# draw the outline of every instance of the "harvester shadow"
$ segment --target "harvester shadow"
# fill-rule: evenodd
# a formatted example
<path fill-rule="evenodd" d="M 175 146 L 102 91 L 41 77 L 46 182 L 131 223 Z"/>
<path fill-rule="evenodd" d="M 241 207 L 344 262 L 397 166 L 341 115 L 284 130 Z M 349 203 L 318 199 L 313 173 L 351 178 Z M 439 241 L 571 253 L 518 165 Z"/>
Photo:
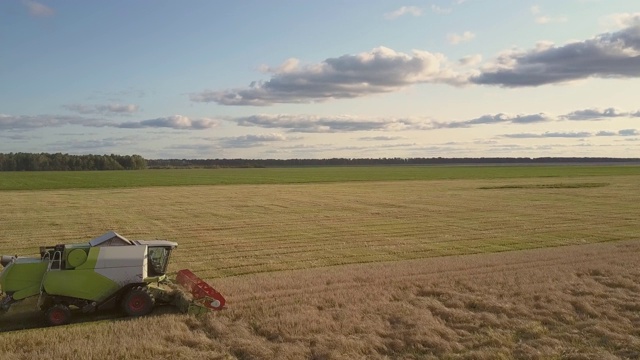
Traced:
<path fill-rule="evenodd" d="M 45 320 L 42 312 L 33 309 L 31 310 L 23 310 L 0 315 L 0 333 L 51 327 Z M 126 316 L 123 312 L 117 309 L 99 311 L 94 313 L 83 313 L 79 310 L 72 311 L 72 319 L 70 324 L 65 326 L 72 326 L 85 323 L 113 321 L 129 321 L 136 318 Z M 153 312 L 145 317 L 152 317 L 163 316 L 171 314 L 182 314 L 180 310 L 172 306 L 164 305 L 159 305 L 154 308 Z"/>

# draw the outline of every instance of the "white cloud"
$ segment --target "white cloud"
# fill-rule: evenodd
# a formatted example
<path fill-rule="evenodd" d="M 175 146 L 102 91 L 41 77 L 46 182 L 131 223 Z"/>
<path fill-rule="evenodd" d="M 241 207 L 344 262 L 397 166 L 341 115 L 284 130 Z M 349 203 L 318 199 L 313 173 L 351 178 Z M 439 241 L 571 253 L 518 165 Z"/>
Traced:
<path fill-rule="evenodd" d="M 635 136 L 640 135 L 640 132 L 636 129 L 622 129 L 624 130 L 614 131 L 600 131 L 595 134 L 597 136 Z"/>
<path fill-rule="evenodd" d="M 38 17 L 50 17 L 55 15 L 55 11 L 51 8 L 45 5 L 35 1 L 26 0 L 22 2 L 27 8 L 31 16 Z"/>
<path fill-rule="evenodd" d="M 365 141 L 389 141 L 402 140 L 407 138 L 400 136 L 388 136 L 380 135 L 382 136 L 366 137 L 362 137 L 358 138 L 358 140 Z"/>
<path fill-rule="evenodd" d="M 15 115 L 0 114 L 0 130 L 18 130 L 42 128 L 53 127 L 57 127 L 67 125 L 81 125 L 93 123 L 95 119 L 89 119 L 78 116 L 45 115 L 39 115 L 33 116 L 21 115 L 13 116 Z"/>
<path fill-rule="evenodd" d="M 197 102 L 214 102 L 224 105 L 241 105 L 264 106 L 279 103 L 301 103 L 322 102 L 330 99 L 355 98 L 375 94 L 397 91 L 408 86 L 423 83 L 444 83 L 452 85 L 461 85 L 467 83 L 467 75 L 460 74 L 453 70 L 452 65 L 443 54 L 414 50 L 411 54 L 401 53 L 385 47 L 379 47 L 370 51 L 354 55 L 345 55 L 335 58 L 329 58 L 320 63 L 303 66 L 297 61 L 290 59 L 280 66 L 274 68 L 262 67 L 273 74 L 269 81 L 253 81 L 248 88 L 217 91 L 206 91 L 190 94 L 191 100 Z"/>
<path fill-rule="evenodd" d="M 98 106 L 98 109 L 107 113 L 134 113 L 138 111 L 139 109 L 137 105 L 131 104 L 111 104 L 103 106 Z"/>
<path fill-rule="evenodd" d="M 640 25 L 634 25 L 612 33 L 605 33 L 584 41 L 575 41 L 559 47 L 549 43 L 539 43 L 535 49 L 525 51 L 519 50 L 509 50 L 502 53 L 490 64 L 483 67 L 481 74 L 470 79 L 472 83 L 497 85 L 508 87 L 535 86 L 558 83 L 595 77 L 600 78 L 633 78 L 640 77 Z"/>
<path fill-rule="evenodd" d="M 569 20 L 565 17 L 557 17 L 543 16 L 539 16 L 535 18 L 535 22 L 539 24 L 560 23 L 566 22 Z"/>
<path fill-rule="evenodd" d="M 475 38 L 475 34 L 469 31 L 465 31 L 465 32 L 461 34 L 453 33 L 448 35 L 447 38 L 449 42 L 450 43 L 455 45 L 461 43 L 470 41 Z"/>
<path fill-rule="evenodd" d="M 247 87 L 221 90 L 207 90 L 190 94 L 190 99 L 195 102 L 213 102 L 223 105 L 254 106 L 267 106 L 279 103 L 315 103 L 338 99 L 348 99 L 399 91 L 410 86 L 420 84 L 444 84 L 459 86 L 473 84 L 512 87 L 536 86 L 561 83 L 590 78 L 640 78 L 640 25 L 634 25 L 612 33 L 604 33 L 587 40 L 570 42 L 559 46 L 547 41 L 540 41 L 530 50 L 511 49 L 502 52 L 493 60 L 479 68 L 468 68 L 478 64 L 482 58 L 478 55 L 471 55 L 454 62 L 449 61 L 443 54 L 417 50 L 409 54 L 395 51 L 386 47 L 380 47 L 354 55 L 349 54 L 326 59 L 319 63 L 305 65 L 293 57 L 276 67 L 263 66 L 262 71 L 271 74 L 271 79 L 254 81 Z M 453 45 L 473 39 L 476 35 L 468 30 L 461 34 L 451 34 L 447 37 Z"/>
<path fill-rule="evenodd" d="M 640 135 L 640 131 L 639 131 L 636 129 L 622 129 L 624 130 L 619 130 L 618 133 L 621 136 L 633 136 Z"/>
<path fill-rule="evenodd" d="M 303 115 L 291 115 L 287 114 L 273 115 L 264 114 L 251 116 L 235 118 L 231 120 L 242 126 L 253 126 L 267 128 L 277 128 L 286 129 L 291 132 L 312 133 L 330 133 L 364 131 L 372 131 L 376 130 L 380 131 L 417 130 L 431 128 L 431 121 L 423 119 L 376 118 L 353 116 L 325 116 Z"/>
<path fill-rule="evenodd" d="M 594 108 L 576 110 L 560 116 L 554 116 L 543 113 L 520 114 L 512 115 L 505 113 L 488 114 L 466 120 L 450 121 L 440 121 L 425 117 L 410 117 L 406 118 L 347 115 L 329 115 L 325 116 L 297 114 L 261 114 L 246 116 L 220 118 L 235 123 L 240 126 L 283 129 L 289 132 L 308 133 L 342 133 L 364 131 L 385 131 L 428 130 L 466 128 L 482 125 L 502 124 L 511 125 L 540 123 L 554 121 L 566 121 L 610 119 L 617 118 L 628 119 L 640 117 L 640 112 L 625 111 L 611 107 L 603 109 Z M 136 121 L 118 122 L 111 120 L 78 116 L 52 115 L 41 115 L 33 116 L 0 114 L 0 130 L 26 131 L 32 129 L 59 127 L 69 125 L 89 127 L 102 127 L 126 129 L 165 128 L 180 130 L 204 130 L 214 128 L 220 124 L 220 120 L 212 118 L 192 118 L 181 115 L 176 115 Z M 397 139 L 396 135 L 387 139 Z M 379 138 L 375 140 L 386 140 Z"/>
<path fill-rule="evenodd" d="M 138 121 L 115 124 L 109 126 L 121 128 L 135 129 L 142 128 L 168 128 L 184 130 L 200 130 L 212 128 L 220 123 L 216 120 L 208 118 L 190 119 L 189 117 L 180 115 L 174 115 L 172 116 L 164 117 L 153 119 Z"/>
<path fill-rule="evenodd" d="M 394 11 L 385 14 L 385 18 L 390 19 L 395 19 L 397 18 L 405 15 L 420 16 L 422 15 L 423 11 L 422 9 L 415 6 L 403 6 L 398 9 Z"/>
<path fill-rule="evenodd" d="M 623 13 L 613 14 L 605 17 L 604 22 L 605 26 L 610 27 L 615 29 L 619 29 L 627 27 L 637 26 L 640 25 L 640 12 L 636 13 Z"/>
<path fill-rule="evenodd" d="M 212 128 L 218 125 L 219 121 L 214 119 L 206 118 L 191 119 L 187 116 L 177 115 L 145 120 L 125 122 L 120 123 L 101 119 L 89 118 L 78 116 L 48 115 L 26 116 L 22 115 L 16 116 L 0 114 L 0 130 L 24 130 L 42 128 L 58 127 L 68 125 L 76 125 L 88 127 L 107 127 L 129 129 L 152 128 L 163 128 L 201 130 Z"/>
<path fill-rule="evenodd" d="M 622 129 L 624 130 L 612 131 L 599 131 L 594 133 L 592 132 L 582 131 L 574 132 L 576 131 L 558 132 L 532 133 L 519 133 L 502 135 L 502 137 L 511 138 L 518 138 L 522 139 L 531 138 L 577 138 L 582 139 L 595 136 L 600 137 L 607 137 L 618 136 L 623 137 L 640 135 L 639 131 L 635 129 Z"/>
<path fill-rule="evenodd" d="M 574 120 L 596 120 L 602 118 L 634 118 L 634 113 L 609 108 L 602 110 L 594 109 L 578 110 L 559 116 L 554 116 L 544 113 L 521 114 L 513 115 L 505 113 L 489 114 L 465 120 L 451 121 L 440 121 L 427 118 L 418 118 L 371 117 L 338 115 L 334 116 L 296 115 L 288 114 L 266 114 L 232 118 L 228 119 L 242 126 L 285 129 L 289 132 L 310 133 L 342 133 L 364 131 L 396 131 L 419 130 L 424 131 L 442 129 L 468 128 L 486 125 L 522 125 Z M 396 139 L 395 135 L 387 138 L 364 137 L 360 139 L 375 140 L 381 140 Z"/>
<path fill-rule="evenodd" d="M 452 9 L 450 8 L 443 8 L 439 6 L 435 5 L 431 5 L 431 11 L 437 14 L 448 14 L 452 12 Z"/>
<path fill-rule="evenodd" d="M 221 145 L 225 148 L 244 148 L 264 146 L 268 143 L 279 142 L 284 142 L 294 140 L 298 140 L 302 138 L 298 137 L 288 137 L 282 134 L 278 133 L 271 133 L 269 134 L 247 135 L 232 137 L 226 137 L 220 138 Z"/>
<path fill-rule="evenodd" d="M 85 137 L 78 139 L 73 139 L 55 142 L 45 146 L 46 151 L 72 153 L 93 153 L 98 152 L 113 153 L 115 148 L 117 149 L 128 146 L 135 146 L 139 141 L 139 139 L 135 137 L 113 137 L 88 139 Z"/>
<path fill-rule="evenodd" d="M 466 56 L 462 58 L 458 61 L 460 65 L 465 66 L 475 66 L 482 62 L 482 55 L 478 54 L 474 54 L 476 55 L 472 55 Z"/>
<path fill-rule="evenodd" d="M 95 105 L 79 104 L 69 104 L 63 106 L 65 109 L 82 114 L 91 114 L 114 115 L 124 115 L 131 114 L 135 113 L 139 111 L 138 105 L 132 104 L 119 104 Z"/>
<path fill-rule="evenodd" d="M 513 116 L 505 113 L 500 113 L 493 115 L 484 115 L 477 118 L 462 121 L 442 122 L 434 121 L 430 124 L 432 129 L 457 128 L 466 128 L 478 125 L 501 124 L 526 124 L 546 122 L 551 121 L 551 117 L 543 113 L 523 115 L 523 114 Z"/>
<path fill-rule="evenodd" d="M 502 137 L 511 138 L 517 138 L 521 139 L 530 138 L 584 138 L 593 136 L 592 132 L 586 132 L 556 132 L 534 133 L 526 133 L 506 134 Z"/>
<path fill-rule="evenodd" d="M 536 23 L 540 24 L 559 23 L 568 21 L 567 17 L 561 16 L 557 17 L 553 17 L 546 15 L 542 14 L 542 10 L 541 10 L 540 6 L 536 5 L 530 7 L 530 11 L 533 16 L 534 14 L 534 19 Z"/>
<path fill-rule="evenodd" d="M 612 108 L 603 109 L 603 110 L 596 108 L 590 108 L 592 109 L 577 110 L 561 116 L 562 119 L 573 120 L 598 120 L 606 118 L 625 117 L 631 117 L 634 115 L 628 112 L 624 112 L 618 109 Z"/>

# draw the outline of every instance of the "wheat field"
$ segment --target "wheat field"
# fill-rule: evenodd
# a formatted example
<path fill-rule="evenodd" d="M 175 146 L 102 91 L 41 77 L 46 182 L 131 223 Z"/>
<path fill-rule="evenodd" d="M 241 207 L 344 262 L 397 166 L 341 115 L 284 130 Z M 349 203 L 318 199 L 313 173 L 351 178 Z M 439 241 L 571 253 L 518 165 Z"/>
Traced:
<path fill-rule="evenodd" d="M 640 357 L 640 272 L 636 264 L 640 258 L 640 197 L 638 176 L 587 177 L 365 182 L 293 184 L 154 187 L 103 189 L 79 189 L 0 192 L 0 254 L 36 255 L 38 246 L 85 241 L 112 229 L 131 239 L 166 239 L 179 242 L 169 270 L 189 268 L 214 285 L 229 300 L 225 310 L 200 318 L 174 313 L 171 309 L 157 309 L 154 316 L 137 319 L 120 318 L 118 314 L 78 315 L 74 324 L 56 328 L 39 328 L 37 316 L 22 308 L 0 317 L 0 329 L 11 330 L 0 337 L 0 353 L 16 359 L 50 356 L 66 359 L 218 358 L 223 359 L 338 359 L 449 358 L 453 359 L 538 358 L 611 359 Z"/>

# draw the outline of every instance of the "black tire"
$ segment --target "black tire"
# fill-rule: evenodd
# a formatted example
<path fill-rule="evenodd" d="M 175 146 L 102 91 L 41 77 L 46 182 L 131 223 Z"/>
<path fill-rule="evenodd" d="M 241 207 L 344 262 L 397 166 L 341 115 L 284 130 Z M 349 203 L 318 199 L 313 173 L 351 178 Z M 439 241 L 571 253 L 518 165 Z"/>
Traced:
<path fill-rule="evenodd" d="M 126 292 L 121 302 L 122 310 L 129 316 L 142 316 L 151 312 L 155 304 L 155 300 L 153 296 L 149 291 L 147 287 L 138 286 L 133 288 Z"/>
<path fill-rule="evenodd" d="M 55 326 L 67 324 L 71 321 L 71 312 L 68 306 L 61 304 L 57 304 L 50 307 L 46 310 L 45 315 L 47 321 L 50 325 Z"/>

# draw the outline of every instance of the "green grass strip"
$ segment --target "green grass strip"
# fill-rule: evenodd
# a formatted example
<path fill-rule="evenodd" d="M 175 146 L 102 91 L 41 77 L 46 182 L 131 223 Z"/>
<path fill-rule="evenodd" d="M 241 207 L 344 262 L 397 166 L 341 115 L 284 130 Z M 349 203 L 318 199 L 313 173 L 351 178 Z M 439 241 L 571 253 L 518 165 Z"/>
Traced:
<path fill-rule="evenodd" d="M 503 179 L 518 178 L 600 176 L 629 175 L 640 175 L 640 166 L 557 166 L 395 166 L 270 168 L 180 169 L 124 171 L 77 171 L 55 172 L 0 172 L 0 190 L 83 189 L 148 187 L 153 186 L 229 185 L 242 184 L 284 184 L 363 181 L 447 180 L 456 179 Z"/>

